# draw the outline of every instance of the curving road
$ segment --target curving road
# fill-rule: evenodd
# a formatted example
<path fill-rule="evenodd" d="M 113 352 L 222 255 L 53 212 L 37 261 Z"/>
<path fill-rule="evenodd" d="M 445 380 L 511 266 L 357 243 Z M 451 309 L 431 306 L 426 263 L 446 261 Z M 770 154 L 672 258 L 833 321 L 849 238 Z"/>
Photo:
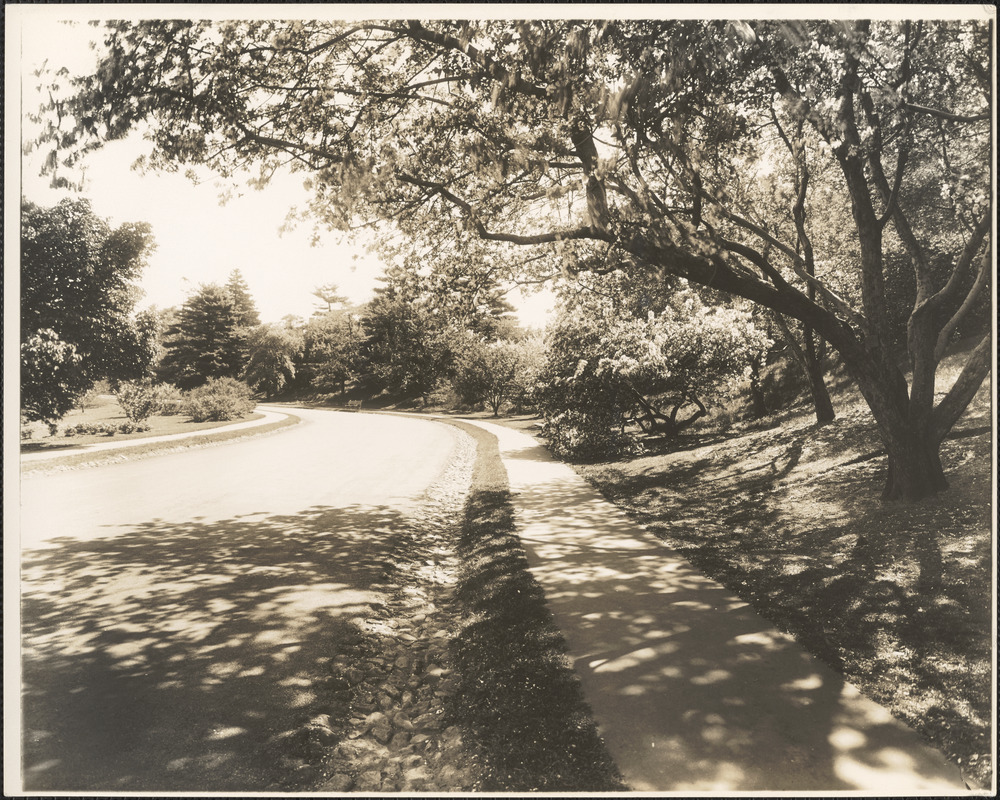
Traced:
<path fill-rule="evenodd" d="M 23 782 L 28 791 L 206 791 L 263 790 L 273 780 L 274 737 L 297 726 L 321 699 L 317 685 L 338 638 L 378 595 L 372 588 L 396 534 L 451 458 L 458 434 L 452 427 L 413 418 L 295 409 L 304 422 L 279 434 L 175 454 L 57 474 L 24 476 L 21 486 L 23 724 Z"/>

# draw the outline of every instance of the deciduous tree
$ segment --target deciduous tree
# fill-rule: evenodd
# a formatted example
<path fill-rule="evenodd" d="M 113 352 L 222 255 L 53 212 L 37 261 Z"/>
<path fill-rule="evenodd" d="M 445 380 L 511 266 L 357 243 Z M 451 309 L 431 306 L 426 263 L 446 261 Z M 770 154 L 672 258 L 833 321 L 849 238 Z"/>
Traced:
<path fill-rule="evenodd" d="M 100 379 L 127 380 L 143 378 L 152 363 L 155 346 L 155 326 L 149 314 L 135 314 L 135 305 L 140 293 L 137 282 L 154 242 L 148 225 L 127 223 L 114 230 L 93 212 L 88 200 L 65 200 L 50 209 L 26 202 L 21 205 L 21 302 L 22 390 L 24 409 L 29 418 L 55 420 L 67 412 L 79 396 Z"/>
<path fill-rule="evenodd" d="M 150 164 L 206 163 L 228 172 L 253 163 L 265 173 L 286 165 L 311 172 L 316 214 L 329 225 L 345 226 L 359 218 L 391 219 L 412 232 L 442 217 L 458 221 L 480 239 L 554 249 L 616 265 L 627 252 L 639 269 L 670 275 L 747 299 L 798 320 L 839 351 L 872 411 L 889 458 L 885 497 L 917 499 L 946 486 L 938 448 L 989 372 L 991 347 L 988 335 L 973 349 L 957 382 L 939 401 L 935 399 L 935 369 L 957 330 L 989 283 L 991 204 L 989 158 L 992 93 L 989 26 L 983 21 L 719 22 L 643 20 L 549 21 L 283 21 L 113 23 L 107 34 L 107 56 L 70 98 L 56 97 L 52 107 L 73 130 L 53 130 L 52 141 L 75 143 L 75 155 L 146 123 L 156 146 Z M 761 174 L 762 141 L 780 129 L 790 142 L 781 158 L 809 170 L 820 160 L 839 172 L 850 201 L 850 227 L 839 238 L 855 241 L 859 257 L 851 267 L 859 303 L 838 293 L 821 269 L 826 254 L 816 252 L 805 171 L 779 225 L 759 220 L 728 191 L 736 173 Z M 907 362 L 901 365 L 892 345 L 885 258 L 888 231 L 899 238 L 917 286 L 907 325 Z M 930 208 L 924 186 L 945 186 L 947 203 Z M 934 243 L 942 219 L 952 236 Z M 800 122 L 817 140 L 794 136 Z"/>
<path fill-rule="evenodd" d="M 248 359 L 241 378 L 253 389 L 270 396 L 278 393 L 295 377 L 296 371 L 295 363 L 303 348 L 302 334 L 297 331 L 275 325 L 257 325 L 248 330 L 246 342 L 248 353 Z"/>

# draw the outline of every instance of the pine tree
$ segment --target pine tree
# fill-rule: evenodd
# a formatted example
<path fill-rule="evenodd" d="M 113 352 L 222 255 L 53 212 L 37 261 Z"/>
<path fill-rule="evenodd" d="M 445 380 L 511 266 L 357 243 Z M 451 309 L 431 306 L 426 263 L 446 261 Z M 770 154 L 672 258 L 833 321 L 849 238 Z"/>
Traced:
<path fill-rule="evenodd" d="M 249 328 L 259 325 L 261 322 L 259 313 L 249 289 L 249 286 L 239 269 L 234 269 L 230 274 L 224 288 L 231 298 L 239 327 Z"/>
<path fill-rule="evenodd" d="M 159 378 L 183 389 L 194 388 L 215 377 L 239 377 L 245 363 L 246 341 L 239 322 L 239 314 L 227 289 L 214 284 L 203 285 L 185 303 L 178 312 L 176 322 L 167 329 L 164 339 L 165 354 L 158 368 Z"/>

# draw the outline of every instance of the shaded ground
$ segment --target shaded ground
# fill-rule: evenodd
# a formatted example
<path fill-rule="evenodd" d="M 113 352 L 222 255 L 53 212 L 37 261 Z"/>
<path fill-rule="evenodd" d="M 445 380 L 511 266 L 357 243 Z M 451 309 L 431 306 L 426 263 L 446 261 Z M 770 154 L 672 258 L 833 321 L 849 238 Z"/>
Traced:
<path fill-rule="evenodd" d="M 817 430 L 806 416 L 784 420 L 783 426 L 729 437 L 689 437 L 675 452 L 577 468 L 604 494 L 767 617 L 960 764 L 968 777 L 988 787 L 991 776 L 992 666 L 991 584 L 992 574 L 990 445 L 988 397 L 983 393 L 942 452 L 952 488 L 941 496 L 912 506 L 879 501 L 885 459 L 874 454 L 879 442 L 869 415 L 859 406 L 839 407 L 837 423 Z"/>
<path fill-rule="evenodd" d="M 30 552 L 24 561 L 24 720 L 27 788 L 34 790 L 163 790 L 218 791 L 267 786 L 280 775 L 281 763 L 269 750 L 269 740 L 297 724 L 296 713 L 315 712 L 331 647 L 379 595 L 370 589 L 401 525 L 398 511 L 387 508 L 316 508 L 294 515 L 185 524 L 150 521 L 121 536 L 84 541 L 52 539 L 52 548 Z"/>
<path fill-rule="evenodd" d="M 456 434 L 428 422 L 302 411 L 303 423 L 277 437 L 58 474 L 27 476 L 21 483 L 23 730 L 24 782 L 30 790 L 264 790 L 298 763 L 286 761 L 286 734 L 321 716 L 343 716 L 347 709 L 325 690 L 339 640 L 357 640 L 357 629 L 385 602 L 385 589 L 377 584 L 421 508 L 421 495 L 451 459 Z"/>
<path fill-rule="evenodd" d="M 455 593 L 461 622 L 451 646 L 459 678 L 458 690 L 452 701 L 453 715 L 470 729 L 481 753 L 482 767 L 476 791 L 609 792 L 626 788 L 597 731 L 577 675 L 573 672 L 563 636 L 553 619 L 542 590 L 530 572 L 522 543 L 516 530 L 507 475 L 500 458 L 496 438 L 475 426 L 457 423 L 478 442 L 478 453 L 456 551 L 461 564 Z"/>

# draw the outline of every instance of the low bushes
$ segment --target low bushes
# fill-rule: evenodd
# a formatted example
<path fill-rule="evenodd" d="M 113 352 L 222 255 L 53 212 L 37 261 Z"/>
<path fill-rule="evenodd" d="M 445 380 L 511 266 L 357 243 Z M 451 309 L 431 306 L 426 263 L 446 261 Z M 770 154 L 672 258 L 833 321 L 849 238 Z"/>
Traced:
<path fill-rule="evenodd" d="M 130 422 L 134 424 L 140 424 L 153 415 L 159 413 L 159 404 L 156 389 L 151 382 L 147 381 L 129 381 L 119 383 L 115 393 L 117 401 Z"/>
<path fill-rule="evenodd" d="M 129 421 L 121 424 L 102 423 L 104 424 L 83 423 L 64 429 L 63 433 L 65 437 L 97 435 L 113 436 L 117 434 L 128 434 L 140 432 L 146 432 L 150 430 L 150 426 L 146 423 Z"/>
<path fill-rule="evenodd" d="M 244 384 L 232 378 L 211 380 L 203 386 L 184 393 L 170 384 L 153 384 L 150 380 L 121 382 L 115 386 L 114 393 L 117 403 L 127 420 L 123 422 L 112 406 L 96 409 L 85 416 L 83 421 L 73 425 L 65 425 L 58 422 L 47 423 L 50 437 L 80 437 L 143 433 L 154 430 L 146 421 L 153 417 L 183 415 L 195 423 L 228 421 L 245 417 L 253 411 L 256 405 L 250 389 Z M 22 442 L 35 438 L 39 426 L 30 422 L 22 414 L 20 436 Z M 179 432 L 184 419 L 172 423 L 156 422 L 156 432 Z"/>
<path fill-rule="evenodd" d="M 155 385 L 154 391 L 158 409 L 157 413 L 164 416 L 169 416 L 182 414 L 184 410 L 185 399 L 183 393 L 176 386 L 166 383 Z"/>
<path fill-rule="evenodd" d="M 187 393 L 184 405 L 184 411 L 194 422 L 217 421 L 226 421 L 246 416 L 254 410 L 256 403 L 248 386 L 231 378 L 210 379 L 205 385 L 191 390 Z"/>

